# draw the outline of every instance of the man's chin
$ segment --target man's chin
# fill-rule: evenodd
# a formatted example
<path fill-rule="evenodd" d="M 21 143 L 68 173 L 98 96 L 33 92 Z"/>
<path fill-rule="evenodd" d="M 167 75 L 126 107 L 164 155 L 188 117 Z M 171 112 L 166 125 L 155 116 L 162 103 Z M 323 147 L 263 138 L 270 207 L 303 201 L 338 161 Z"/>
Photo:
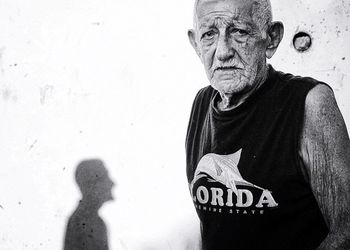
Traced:
<path fill-rule="evenodd" d="M 243 91 L 245 86 L 246 85 L 240 82 L 229 80 L 231 81 L 225 80 L 223 81 L 218 81 L 211 84 L 212 87 L 222 94 L 227 94 L 232 95 L 237 94 Z"/>

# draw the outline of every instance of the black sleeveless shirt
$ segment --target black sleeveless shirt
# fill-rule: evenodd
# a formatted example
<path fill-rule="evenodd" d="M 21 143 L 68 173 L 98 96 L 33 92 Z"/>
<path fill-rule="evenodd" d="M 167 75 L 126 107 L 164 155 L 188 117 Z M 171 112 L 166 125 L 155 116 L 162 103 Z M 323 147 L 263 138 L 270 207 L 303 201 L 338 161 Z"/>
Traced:
<path fill-rule="evenodd" d="M 237 249 L 278 249 L 289 250 L 315 249 L 328 234 L 328 230 L 308 182 L 302 172 L 302 162 L 298 153 L 303 120 L 306 95 L 319 82 L 311 78 L 298 77 L 276 71 L 269 65 L 269 75 L 265 83 L 242 104 L 230 111 L 221 111 L 216 108 L 220 96 L 218 92 L 209 86 L 199 91 L 193 105 L 186 138 L 187 174 L 191 194 L 196 210 L 201 222 L 202 245 L 204 250 Z"/>

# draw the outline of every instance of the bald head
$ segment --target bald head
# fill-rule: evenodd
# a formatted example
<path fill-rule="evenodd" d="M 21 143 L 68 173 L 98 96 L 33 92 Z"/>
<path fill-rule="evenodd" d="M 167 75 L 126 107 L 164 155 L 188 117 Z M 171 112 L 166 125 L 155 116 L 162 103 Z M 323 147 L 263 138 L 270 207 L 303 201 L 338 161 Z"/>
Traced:
<path fill-rule="evenodd" d="M 254 0 L 253 3 L 253 5 L 254 17 L 257 22 L 263 26 L 264 26 L 269 23 L 272 22 L 272 10 L 270 0 Z"/>
<path fill-rule="evenodd" d="M 219 91 L 221 95 L 238 100 L 237 96 L 243 96 L 253 90 L 262 81 L 267 74 L 267 64 L 266 60 L 273 56 L 283 36 L 283 23 L 272 21 L 271 5 L 269 0 L 196 0 L 195 5 L 195 30 L 188 30 L 188 36 L 191 44 L 199 57 L 205 68 L 207 76 L 213 88 Z"/>
<path fill-rule="evenodd" d="M 209 3 L 226 2 L 235 1 L 239 2 L 240 1 L 245 2 L 249 5 L 251 5 L 251 10 L 253 17 L 253 19 L 255 22 L 260 28 L 264 28 L 268 23 L 272 22 L 272 10 L 270 0 L 195 0 L 194 13 L 194 28 L 197 29 L 198 15 L 197 10 L 199 3 L 205 2 Z"/>

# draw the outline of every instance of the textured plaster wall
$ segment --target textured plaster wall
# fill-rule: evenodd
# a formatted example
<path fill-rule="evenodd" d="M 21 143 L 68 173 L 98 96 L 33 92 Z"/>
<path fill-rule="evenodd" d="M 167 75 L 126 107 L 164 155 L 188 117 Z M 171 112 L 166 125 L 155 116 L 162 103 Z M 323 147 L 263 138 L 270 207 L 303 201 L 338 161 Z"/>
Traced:
<path fill-rule="evenodd" d="M 196 91 L 207 84 L 206 77 L 198 59 L 187 41 L 186 30 L 192 26 L 192 2 L 183 0 L 170 1 L 78 0 L 0 0 L 0 249 L 62 249 L 67 220 L 75 208 L 80 198 L 80 193 L 74 180 L 75 168 L 82 160 L 96 158 L 103 161 L 109 172 L 110 177 L 116 184 L 113 191 L 115 201 L 106 204 L 99 212 L 108 227 L 110 249 L 195 249 L 196 244 L 198 223 L 187 188 L 185 173 L 184 139 L 191 105 Z M 350 126 L 350 46 L 350 2 L 341 0 L 301 1 L 273 0 L 274 18 L 285 23 L 285 36 L 279 50 L 271 62 L 277 69 L 296 74 L 313 76 L 330 84 L 333 88 L 346 121 Z M 292 45 L 292 38 L 297 31 L 306 31 L 312 36 L 312 49 L 303 53 L 296 52 Z"/>
<path fill-rule="evenodd" d="M 339 105 L 349 128 L 350 124 L 350 43 L 350 0 L 324 0 L 320 1 L 308 0 L 290 2 L 285 0 L 274 0 L 272 3 L 274 11 L 274 16 L 276 20 L 282 20 L 285 24 L 285 35 L 280 48 L 271 62 L 278 69 L 288 72 L 292 72 L 296 74 L 311 76 L 327 83 L 333 88 Z M 293 49 L 292 41 L 295 34 L 301 31 L 307 32 L 312 37 L 312 45 L 310 49 L 304 53 L 300 53 Z"/>

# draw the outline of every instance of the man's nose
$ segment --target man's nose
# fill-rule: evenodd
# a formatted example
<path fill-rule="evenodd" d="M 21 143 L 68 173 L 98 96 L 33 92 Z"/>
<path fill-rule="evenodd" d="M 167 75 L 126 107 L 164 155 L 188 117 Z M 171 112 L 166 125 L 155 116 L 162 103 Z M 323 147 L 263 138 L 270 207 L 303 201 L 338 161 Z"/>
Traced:
<path fill-rule="evenodd" d="M 217 59 L 221 61 L 225 61 L 231 59 L 233 56 L 234 58 L 235 51 L 233 47 L 232 46 L 230 39 L 228 39 L 226 35 L 220 35 L 219 39 L 217 43 L 216 51 L 216 55 Z"/>

